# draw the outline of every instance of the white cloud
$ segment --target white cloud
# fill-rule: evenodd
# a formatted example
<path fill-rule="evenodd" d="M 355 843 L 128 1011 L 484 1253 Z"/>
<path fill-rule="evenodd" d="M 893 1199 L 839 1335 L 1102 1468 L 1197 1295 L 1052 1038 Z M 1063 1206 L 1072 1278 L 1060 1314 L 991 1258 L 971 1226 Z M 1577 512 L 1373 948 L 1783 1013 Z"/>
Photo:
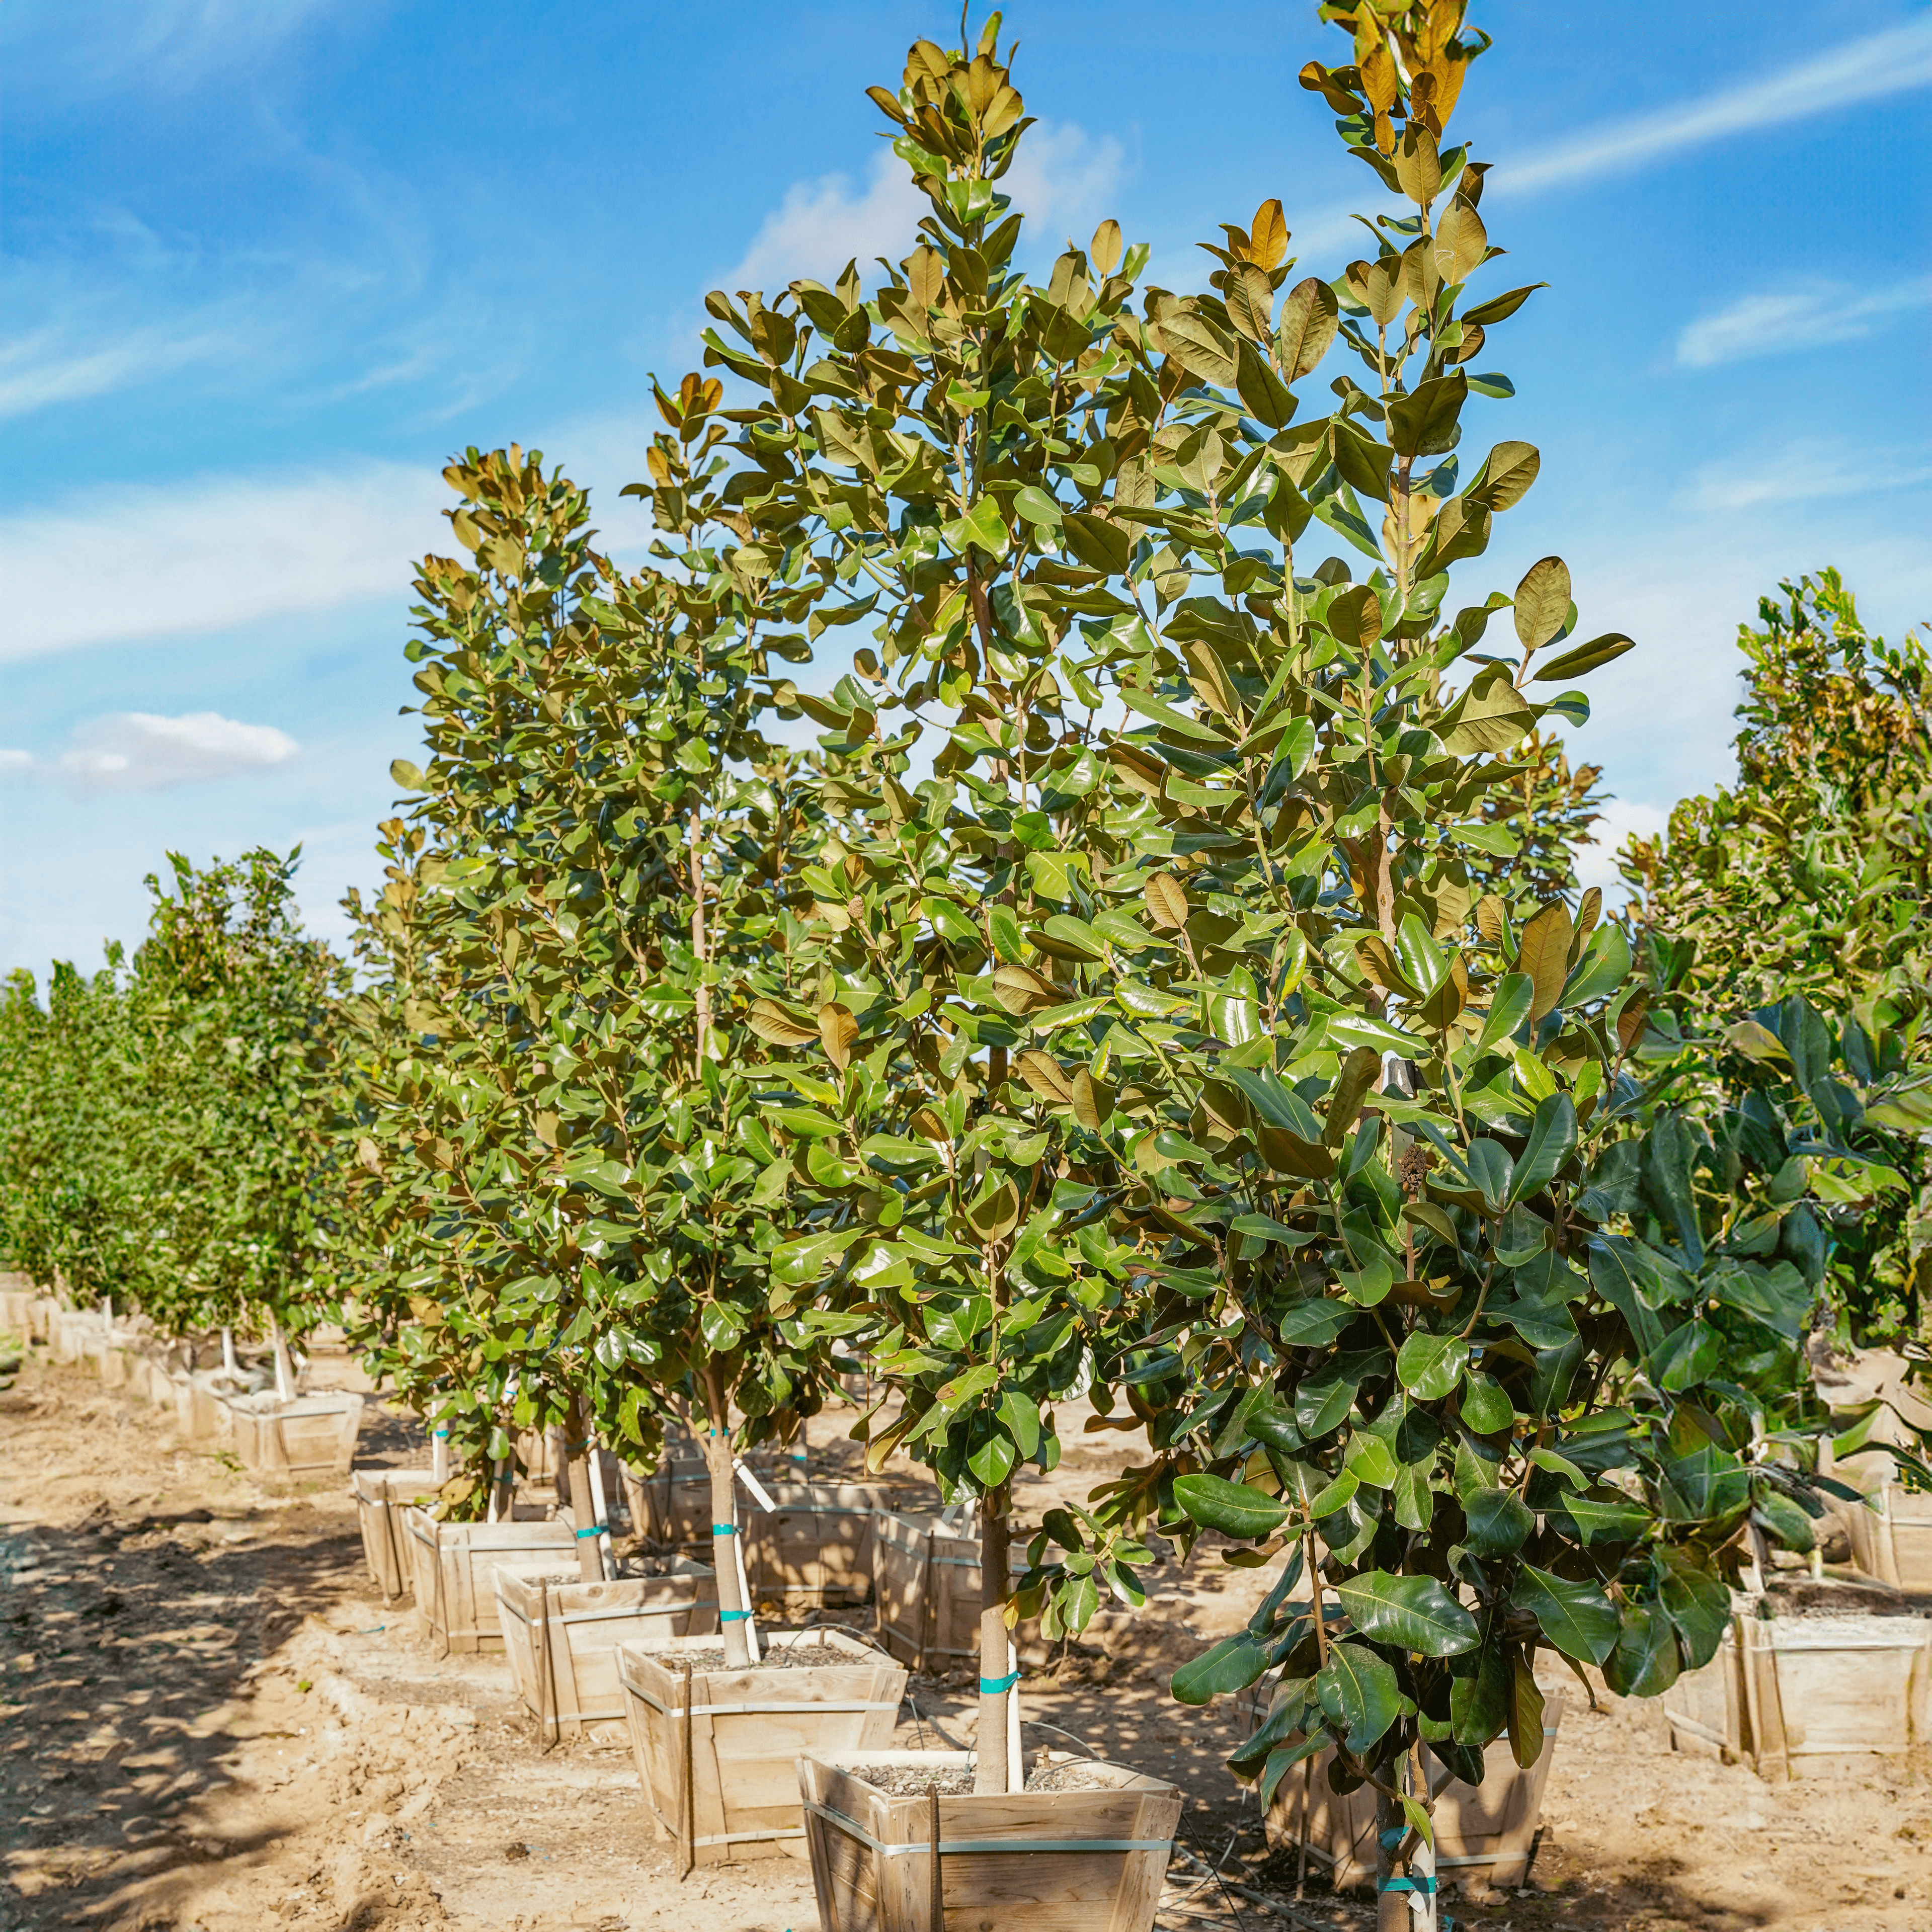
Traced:
<path fill-rule="evenodd" d="M 1824 284 L 1801 290 L 1755 293 L 1687 326 L 1678 339 L 1675 359 L 1682 368 L 1708 368 L 1755 357 L 1853 340 L 1869 335 L 1892 318 L 1932 303 L 1932 276 L 1921 276 L 1862 295 L 1842 286 Z"/>
<path fill-rule="evenodd" d="M 28 770 L 36 763 L 32 754 L 23 749 L 5 748 L 0 748 L 0 772 Z"/>
<path fill-rule="evenodd" d="M 174 717 L 142 712 L 112 713 L 77 728 L 75 746 L 60 756 L 56 767 L 62 775 L 86 790 L 152 790 L 185 782 L 221 778 L 284 764 L 300 749 L 292 737 L 273 726 L 246 724 L 208 710 Z"/>
<path fill-rule="evenodd" d="M 866 266 L 880 255 L 894 260 L 910 247 L 919 220 L 931 207 L 896 155 L 882 146 L 861 189 L 843 173 L 792 184 L 778 207 L 766 216 L 744 255 L 721 284 L 727 290 L 778 289 L 799 277 L 830 282 L 850 260 Z M 1124 169 L 1124 150 L 1111 136 L 1094 142 L 1078 126 L 1041 124 L 1028 130 L 1010 172 L 999 184 L 1038 230 L 1047 224 L 1097 220 Z"/>
<path fill-rule="evenodd" d="M 0 519 L 0 580 L 7 584 L 0 658 L 16 658 L 83 644 L 223 628 L 407 589 L 412 559 L 439 543 L 448 530 L 436 512 L 451 500 L 440 478 L 430 471 L 374 463 L 340 472 L 268 479 L 216 476 L 167 486 L 110 487 L 90 492 L 62 508 Z"/>
<path fill-rule="evenodd" d="M 165 374 L 169 370 L 211 358 L 227 346 L 226 338 L 208 332 L 172 340 L 153 331 L 142 330 L 121 340 L 76 353 L 61 346 L 50 332 L 0 345 L 0 418 L 9 418 L 56 404 L 91 398 Z"/>
<path fill-rule="evenodd" d="M 1576 869 L 1580 884 L 1585 888 L 1596 886 L 1612 903 L 1620 903 L 1629 896 L 1616 863 L 1616 854 L 1632 834 L 1652 838 L 1666 827 L 1669 810 L 1641 800 L 1616 797 L 1606 802 L 1595 825 L 1595 838 L 1577 849 Z"/>
<path fill-rule="evenodd" d="M 1490 184 L 1494 189 L 1524 194 L 1639 166 L 1667 154 L 1734 134 L 1771 127 L 1932 83 L 1932 19 L 1924 18 L 1850 44 L 1760 81 L 1737 86 L 1594 130 L 1540 154 L 1498 164 Z"/>
<path fill-rule="evenodd" d="M 1703 466 L 1677 500 L 1688 510 L 1721 514 L 1775 503 L 1804 502 L 1912 487 L 1932 479 L 1932 467 L 1880 452 L 1863 452 L 1815 440 L 1800 440 L 1764 455 Z"/>
<path fill-rule="evenodd" d="M 34 4 L 33 0 L 18 0 L 5 10 L 10 16 L 6 42 L 15 63 L 29 62 L 42 82 L 58 81 L 64 92 L 88 92 L 130 84 L 145 88 L 190 87 L 218 69 L 253 64 L 313 18 L 337 10 L 328 0 L 122 0 L 110 28 L 104 21 L 90 30 L 76 20 L 70 0 Z"/>

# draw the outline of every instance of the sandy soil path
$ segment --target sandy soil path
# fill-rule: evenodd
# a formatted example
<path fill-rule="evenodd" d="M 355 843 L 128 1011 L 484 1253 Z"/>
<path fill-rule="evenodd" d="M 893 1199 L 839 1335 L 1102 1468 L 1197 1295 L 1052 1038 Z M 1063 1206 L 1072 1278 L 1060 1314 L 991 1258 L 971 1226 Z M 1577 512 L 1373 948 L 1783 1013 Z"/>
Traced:
<path fill-rule="evenodd" d="M 705 1932 L 806 1932 L 817 1922 L 806 1868 L 789 1859 L 700 1872 L 681 1885 L 652 1829 L 627 1750 L 590 1742 L 542 1751 L 497 1658 L 434 1659 L 406 1610 L 385 1612 L 368 1578 L 346 1496 L 266 1494 L 220 1455 L 180 1444 L 168 1420 L 107 1392 L 81 1372 L 34 1367 L 0 1406 L 0 1932 L 80 1924 L 112 1932 L 365 1932 L 430 1927 L 482 1932 L 703 1928 Z M 1858 1781 L 1767 1785 L 1744 1769 L 1672 1755 L 1655 1708 L 1574 1698 L 1566 1715 L 1531 1891 L 1448 1909 L 1475 1932 L 1932 1932 L 1932 1788 L 1924 1764 L 1898 1763 Z M 1023 1708 L 1049 1744 L 1076 1737 L 1100 1754 L 1175 1780 L 1190 1794 L 1184 1841 L 1221 1872 L 1176 1864 L 1162 1928 L 1366 1928 L 1366 1901 L 1333 1898 L 1318 1881 L 1292 1909 L 1293 1858 L 1264 1845 L 1257 1814 L 1222 1765 L 1238 1727 L 1226 1702 L 1204 1713 L 1174 1705 L 1165 1686 L 1174 1664 L 1246 1616 L 1260 1581 L 1203 1556 L 1155 1572 L 1151 1605 L 1027 1677 Z M 899 1742 L 972 1736 L 970 1678 L 916 1678 Z M 1120 1438 L 1101 1436 L 1022 1496 L 1023 1514 L 1085 1489 L 1120 1466 Z M 378 1414 L 364 1438 L 373 1460 L 410 1460 L 420 1439 L 402 1419 Z M 850 1461 L 842 1418 L 814 1426 L 814 1458 L 828 1472 Z"/>

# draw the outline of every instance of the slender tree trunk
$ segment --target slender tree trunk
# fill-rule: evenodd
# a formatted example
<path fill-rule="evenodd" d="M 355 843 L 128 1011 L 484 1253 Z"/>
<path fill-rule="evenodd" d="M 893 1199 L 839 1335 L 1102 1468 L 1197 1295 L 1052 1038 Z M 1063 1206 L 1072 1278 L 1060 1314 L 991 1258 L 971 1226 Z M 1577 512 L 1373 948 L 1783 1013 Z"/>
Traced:
<path fill-rule="evenodd" d="M 568 1484 L 580 1578 L 585 1582 L 604 1581 L 601 1528 L 598 1523 L 587 1460 L 592 1450 L 590 1438 L 590 1419 L 586 1406 L 580 1397 L 572 1402 L 566 1424 Z"/>
<path fill-rule="evenodd" d="M 702 825 L 700 812 L 694 808 L 690 814 L 688 834 L 692 909 L 691 927 L 692 945 L 698 963 L 698 976 L 694 990 L 695 1082 L 701 1085 L 710 1021 L 710 989 L 704 976 L 708 957 Z"/>
<path fill-rule="evenodd" d="M 740 1588 L 736 1544 L 735 1492 L 733 1437 L 728 1427 L 710 1429 L 701 1438 L 710 1483 L 713 1559 L 726 1666 L 735 1669 L 748 1668 L 751 1662 L 748 1632 L 749 1606 Z"/>
<path fill-rule="evenodd" d="M 981 1514 L 980 1552 L 982 1574 L 980 1663 L 980 1680 L 974 1792 L 1004 1796 L 1010 1790 L 1008 1709 L 1012 1690 L 1004 1682 L 1012 1670 L 1011 1642 L 1004 1616 L 1007 1592 L 1010 1532 L 1006 1493 L 1000 1490 L 986 1497 Z"/>
<path fill-rule="evenodd" d="M 1406 1892 L 1388 1890 L 1387 1882 L 1396 1875 L 1395 1852 L 1407 1829 L 1406 1816 L 1400 1804 L 1386 1793 L 1378 1790 L 1376 1802 L 1376 1851 L 1377 1932 L 1411 1932 L 1412 1917 Z M 1397 1766 L 1395 1774 L 1402 1775 L 1401 1767 Z"/>

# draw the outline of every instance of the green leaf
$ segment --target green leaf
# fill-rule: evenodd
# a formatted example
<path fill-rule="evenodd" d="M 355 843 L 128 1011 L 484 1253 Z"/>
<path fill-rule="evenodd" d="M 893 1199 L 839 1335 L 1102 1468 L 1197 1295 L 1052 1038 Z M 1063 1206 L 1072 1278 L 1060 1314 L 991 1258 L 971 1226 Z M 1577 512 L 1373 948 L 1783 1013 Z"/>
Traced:
<path fill-rule="evenodd" d="M 1523 1562 L 1511 1595 L 1515 1604 L 1534 1616 L 1545 1637 L 1560 1653 L 1574 1660 L 1602 1666 L 1618 1642 L 1619 1623 L 1616 1610 L 1597 1585 L 1562 1578 Z"/>
<path fill-rule="evenodd" d="M 1283 1504 L 1259 1491 L 1210 1474 L 1195 1473 L 1176 1478 L 1174 1488 L 1176 1501 L 1191 1520 L 1236 1538 L 1258 1539 L 1271 1534 L 1288 1517 L 1291 1511 Z"/>
<path fill-rule="evenodd" d="M 1602 634 L 1559 655 L 1536 674 L 1533 682 L 1558 681 L 1580 676 L 1616 659 L 1634 647 L 1634 640 L 1623 634 L 1612 632 Z"/>
<path fill-rule="evenodd" d="M 1269 1648 L 1245 1631 L 1222 1640 L 1175 1672 L 1170 1686 L 1172 1696 L 1181 1703 L 1195 1706 L 1206 1705 L 1215 1697 L 1244 1689 L 1258 1680 L 1269 1667 Z"/>
<path fill-rule="evenodd" d="M 1469 1345 L 1457 1334 L 1436 1335 L 1418 1328 L 1406 1336 L 1396 1357 L 1397 1378 L 1409 1394 L 1421 1401 L 1434 1401 L 1447 1395 L 1460 1378 L 1469 1355 Z"/>
<path fill-rule="evenodd" d="M 1480 1556 L 1495 1556 L 1513 1554 L 1522 1547 L 1535 1527 L 1535 1516 L 1512 1488 L 1480 1490 L 1464 1498 L 1467 1542 Z"/>
<path fill-rule="evenodd" d="M 1065 508 L 1048 494 L 1034 485 L 1022 487 L 1013 498 L 1014 507 L 1022 517 L 1034 525 L 1058 526 L 1062 522 Z"/>
<path fill-rule="evenodd" d="M 1606 1686 L 1618 1696 L 1654 1696 L 1669 1689 L 1681 1674 L 1682 1664 L 1674 1628 L 1660 1606 L 1632 1603 L 1627 1606 L 1613 1646 L 1600 1660 Z"/>
<path fill-rule="evenodd" d="M 1336 1594 L 1358 1632 L 1374 1641 L 1433 1658 L 1454 1655 L 1475 1647 L 1480 1634 L 1474 1618 L 1433 1576 L 1394 1574 L 1378 1569 L 1347 1580 L 1336 1586 Z"/>
<path fill-rule="evenodd" d="M 1331 1722 L 1344 1730 L 1344 1747 L 1357 1758 L 1365 1755 L 1396 1720 L 1401 1712 L 1402 1699 L 1396 1673 L 1390 1664 L 1362 1646 L 1342 1642 L 1331 1646 L 1328 1665 L 1318 1672 L 1314 1683 L 1322 1708 Z"/>
<path fill-rule="evenodd" d="M 1513 1165 L 1506 1198 L 1510 1204 L 1519 1202 L 1537 1192 L 1558 1174 L 1576 1148 L 1578 1124 L 1574 1104 L 1567 1094 L 1558 1091 L 1539 1102 L 1523 1150 Z"/>
<path fill-rule="evenodd" d="M 1465 1370 L 1463 1392 L 1460 1402 L 1460 1412 L 1465 1425 L 1479 1435 L 1493 1434 L 1512 1426 L 1514 1418 L 1514 1406 L 1499 1382 L 1486 1374 L 1472 1368 Z"/>
<path fill-rule="evenodd" d="M 1512 972 L 1500 980 L 1492 994 L 1490 1006 L 1476 1045 L 1476 1058 L 1480 1058 L 1503 1041 L 1512 1037 L 1529 1017 L 1534 994 L 1534 982 L 1528 974 Z"/>

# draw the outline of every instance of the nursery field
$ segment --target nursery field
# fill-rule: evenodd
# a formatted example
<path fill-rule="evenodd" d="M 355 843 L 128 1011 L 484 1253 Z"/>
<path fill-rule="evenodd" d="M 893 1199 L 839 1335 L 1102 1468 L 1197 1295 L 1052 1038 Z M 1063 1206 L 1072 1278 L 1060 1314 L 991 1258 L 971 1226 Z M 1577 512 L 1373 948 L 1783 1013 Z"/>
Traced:
<path fill-rule="evenodd" d="M 4 1932 L 76 1924 L 124 1932 L 458 1926 L 496 1932 L 707 1926 L 713 1932 L 788 1932 L 815 1920 L 808 1868 L 794 1858 L 699 1869 L 680 1884 L 621 1744 L 569 1740 L 544 1752 L 499 1656 L 435 1658 L 406 1608 L 385 1610 L 368 1579 L 349 1499 L 333 1485 L 272 1494 L 204 1445 L 182 1445 L 166 1416 L 122 1401 L 83 1371 L 32 1366 L 0 1402 L 0 1646 L 5 1673 L 0 1816 L 5 1826 Z M 1932 1927 L 1932 1784 L 1916 1762 L 1866 1779 L 1766 1784 L 1747 1770 L 1671 1754 L 1659 1706 L 1609 1696 L 1592 1712 L 1570 1682 L 1530 1889 L 1448 1906 L 1473 1932 L 1772 1928 L 1845 1932 Z M 1077 1738 L 1108 1758 L 1174 1780 L 1188 1797 L 1159 1925 L 1354 1927 L 1372 1922 L 1366 1897 L 1336 1898 L 1315 1877 L 1296 1907 L 1293 1853 L 1273 1850 L 1222 1761 L 1240 1731 L 1232 1699 L 1188 1712 L 1167 1694 L 1172 1669 L 1247 1616 L 1262 1572 L 1227 1569 L 1203 1546 L 1187 1564 L 1162 1564 L 1144 1615 L 1103 1613 L 1085 1640 L 1027 1668 L 1021 1687 L 1029 1750 Z M 915 1678 L 896 1742 L 973 1742 L 975 1699 L 967 1676 Z M 1017 1493 L 1022 1527 L 1051 1502 L 1082 1495 L 1124 1460 L 1112 1436 Z M 378 1466 L 421 1456 L 419 1429 L 373 1407 L 358 1462 Z M 812 1424 L 814 1465 L 829 1475 L 855 1452 L 837 1411 Z M 909 1499 L 925 1479 L 900 1467 Z"/>

